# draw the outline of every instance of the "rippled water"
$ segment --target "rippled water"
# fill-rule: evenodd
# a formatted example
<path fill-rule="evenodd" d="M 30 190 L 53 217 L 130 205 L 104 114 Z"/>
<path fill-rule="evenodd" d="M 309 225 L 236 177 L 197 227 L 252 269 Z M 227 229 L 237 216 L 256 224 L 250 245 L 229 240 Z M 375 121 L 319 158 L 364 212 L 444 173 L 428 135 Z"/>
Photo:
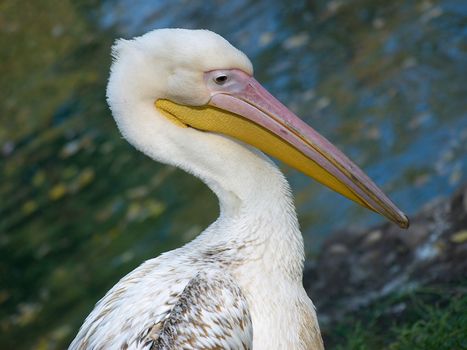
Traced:
<path fill-rule="evenodd" d="M 217 206 L 214 196 L 198 181 L 174 169 L 156 164 L 135 151 L 120 138 L 104 102 L 104 92 L 109 63 L 109 48 L 115 37 L 130 37 L 160 27 L 208 28 L 221 34 L 250 57 L 255 67 L 255 76 L 274 94 L 317 130 L 335 143 L 368 172 L 403 209 L 411 215 L 432 198 L 449 194 L 467 179 L 467 44 L 467 4 L 463 1 L 283 1 L 120 1 L 97 3 L 92 1 L 27 3 L 6 1 L 0 18 L 2 91 L 6 92 L 1 107 L 2 128 L 0 135 L 2 183 L 0 187 L 0 306 L 0 348 L 63 348 L 97 299 L 124 274 L 146 259 L 192 238 L 216 216 Z M 337 229 L 350 226 L 365 227 L 382 219 L 333 193 L 293 170 L 284 168 L 293 188 L 302 227 L 310 251 L 322 237 Z"/>
<path fill-rule="evenodd" d="M 423 2 L 417 1 L 400 2 L 338 1 L 322 2 L 219 1 L 203 5 L 190 1 L 180 2 L 162 1 L 155 5 L 142 1 L 119 1 L 117 7 L 113 1 L 103 7 L 102 25 L 116 27 L 121 36 L 130 37 L 160 27 L 206 28 L 218 32 L 244 51 L 253 61 L 257 77 L 279 98 L 294 109 L 299 115 L 350 154 L 394 199 L 407 213 L 413 213 L 431 198 L 449 193 L 467 178 L 467 130 L 466 83 L 467 63 L 465 18 L 467 6 L 460 1 Z M 301 174 L 291 173 L 289 177 L 298 195 L 299 210 L 306 223 L 304 227 L 308 233 L 311 221 L 318 227 L 317 232 L 328 232 L 331 226 L 364 225 L 378 219 L 372 214 L 361 210 L 333 195 L 313 184 Z"/>

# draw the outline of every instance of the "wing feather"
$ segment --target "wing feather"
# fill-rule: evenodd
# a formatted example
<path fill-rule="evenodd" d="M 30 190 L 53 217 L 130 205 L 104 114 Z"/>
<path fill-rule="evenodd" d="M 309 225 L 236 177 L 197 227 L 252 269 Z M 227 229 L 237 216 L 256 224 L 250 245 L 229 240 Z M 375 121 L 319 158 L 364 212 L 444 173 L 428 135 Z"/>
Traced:
<path fill-rule="evenodd" d="M 143 340 L 144 346 L 152 350 L 187 349 L 185 350 L 210 350 L 227 349 L 236 350 L 243 349 L 247 350 L 252 349 L 253 333 L 251 318 L 248 308 L 247 302 L 235 280 L 227 273 L 219 269 L 209 269 L 198 273 L 186 286 L 171 311 L 162 323 L 156 323 L 147 333 L 147 337 Z"/>
<path fill-rule="evenodd" d="M 184 256 L 177 250 L 146 262 L 120 280 L 97 304 L 87 318 L 70 346 L 68 350 L 92 350 L 115 349 L 133 350 L 166 349 L 198 349 L 202 350 L 215 349 L 251 349 L 253 340 L 251 319 L 246 299 L 234 278 L 226 271 L 214 263 L 200 265 L 199 260 Z"/>

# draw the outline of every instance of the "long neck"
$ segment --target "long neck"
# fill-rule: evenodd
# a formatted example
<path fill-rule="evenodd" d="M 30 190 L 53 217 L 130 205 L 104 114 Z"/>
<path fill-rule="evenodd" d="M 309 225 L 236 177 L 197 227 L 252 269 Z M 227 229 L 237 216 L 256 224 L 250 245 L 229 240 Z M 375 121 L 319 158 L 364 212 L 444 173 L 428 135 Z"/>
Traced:
<path fill-rule="evenodd" d="M 265 273 L 279 273 L 281 277 L 289 278 L 301 284 L 304 258 L 303 240 L 300 230 L 289 186 L 286 180 L 280 171 L 272 162 L 259 152 L 250 149 L 251 155 L 244 157 L 242 164 L 246 162 L 251 166 L 254 162 L 254 167 L 244 166 L 236 169 L 235 175 L 242 179 L 243 187 L 236 192 L 231 192 L 227 189 L 222 187 L 222 183 L 212 186 L 211 181 L 205 181 L 218 195 L 221 211 L 218 219 L 192 243 L 206 249 L 225 249 L 233 250 L 233 260 L 240 259 L 245 264 L 257 265 L 258 261 L 262 261 L 260 268 Z M 256 159 L 247 159 L 251 156 Z"/>

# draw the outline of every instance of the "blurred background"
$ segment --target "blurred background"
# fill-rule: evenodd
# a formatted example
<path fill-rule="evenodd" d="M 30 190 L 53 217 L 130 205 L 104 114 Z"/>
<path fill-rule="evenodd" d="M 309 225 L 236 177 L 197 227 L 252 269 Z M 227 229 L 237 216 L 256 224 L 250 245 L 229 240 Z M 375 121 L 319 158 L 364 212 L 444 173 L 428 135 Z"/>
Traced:
<path fill-rule="evenodd" d="M 96 302 L 118 279 L 147 259 L 189 241 L 218 216 L 217 200 L 200 181 L 172 167 L 155 163 L 132 148 L 120 136 L 104 100 L 110 62 L 110 47 L 117 37 L 129 38 L 159 27 L 205 28 L 218 32 L 252 59 L 257 79 L 304 120 L 340 147 L 378 183 L 402 209 L 412 216 L 433 199 L 450 196 L 467 178 L 467 2 L 460 0 L 357 0 L 273 1 L 269 0 L 165 1 L 119 0 L 115 1 L 72 0 L 0 1 L 0 121 L 0 349 L 64 349 Z M 293 170 L 281 165 L 291 183 L 310 261 L 317 255 L 323 242 L 334 231 L 349 228 L 363 230 L 382 222 L 382 218 L 357 206 Z"/>

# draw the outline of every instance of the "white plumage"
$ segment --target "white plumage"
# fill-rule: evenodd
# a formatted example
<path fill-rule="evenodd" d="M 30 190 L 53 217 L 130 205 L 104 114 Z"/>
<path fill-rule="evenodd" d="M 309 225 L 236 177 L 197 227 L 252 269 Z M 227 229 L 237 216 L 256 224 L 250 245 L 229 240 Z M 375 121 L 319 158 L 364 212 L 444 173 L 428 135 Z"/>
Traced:
<path fill-rule="evenodd" d="M 118 40 L 113 49 L 114 61 L 107 91 L 108 101 L 120 131 L 131 144 L 155 160 L 179 167 L 202 179 L 219 197 L 220 217 L 191 243 L 146 262 L 118 282 L 99 302 L 88 317 L 71 345 L 70 349 L 302 349 L 318 350 L 323 347 L 315 310 L 302 285 L 304 247 L 288 183 L 278 168 L 261 152 L 245 143 L 215 132 L 201 131 L 179 120 L 172 120 L 154 106 L 155 101 L 166 99 L 185 106 L 203 106 L 210 103 L 213 93 L 211 72 L 223 72 L 235 83 L 252 75 L 252 66 L 247 57 L 215 33 L 203 30 L 164 29 L 154 31 L 132 40 Z"/>

